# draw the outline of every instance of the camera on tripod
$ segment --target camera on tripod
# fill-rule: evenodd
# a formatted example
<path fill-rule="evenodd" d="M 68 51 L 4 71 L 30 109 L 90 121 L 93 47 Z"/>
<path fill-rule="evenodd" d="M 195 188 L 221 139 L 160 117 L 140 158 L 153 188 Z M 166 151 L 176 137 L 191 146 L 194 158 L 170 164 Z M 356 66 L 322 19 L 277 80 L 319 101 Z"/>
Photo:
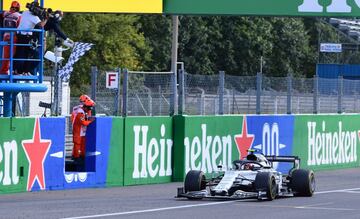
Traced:
<path fill-rule="evenodd" d="M 31 3 L 27 3 L 26 6 L 33 15 L 38 16 L 41 20 L 45 20 L 47 17 L 51 17 L 53 12 L 51 8 L 47 9 L 40 6 L 38 2 L 33 2 Z"/>

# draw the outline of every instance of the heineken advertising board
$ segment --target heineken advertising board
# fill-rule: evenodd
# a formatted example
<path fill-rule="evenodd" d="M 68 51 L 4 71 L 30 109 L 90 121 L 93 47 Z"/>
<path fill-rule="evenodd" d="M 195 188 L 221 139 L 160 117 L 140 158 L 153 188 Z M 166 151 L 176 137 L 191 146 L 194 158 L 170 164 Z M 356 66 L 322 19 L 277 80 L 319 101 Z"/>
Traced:
<path fill-rule="evenodd" d="M 76 188 L 98 187 L 111 186 L 123 186 L 123 132 L 124 119 L 120 118 L 102 117 L 96 119 L 87 129 L 86 158 L 86 171 L 82 172 L 70 171 L 65 171 L 65 161 L 66 157 L 65 144 L 65 118 L 61 117 L 55 118 L 0 118 L 0 193 L 28 191 L 49 190 Z"/>
<path fill-rule="evenodd" d="M 232 167 L 232 161 L 244 158 L 247 154 L 247 149 L 256 149 L 267 155 L 292 155 L 292 145 L 294 116 L 188 116 L 178 116 L 174 118 L 175 125 L 174 136 L 175 145 L 174 152 L 174 181 L 182 181 L 186 173 L 190 170 L 200 170 L 209 175 L 213 172 L 218 170 L 219 164 L 224 168 Z M 275 164 L 275 168 L 281 171 L 287 171 L 290 167 L 286 164 L 281 165 Z"/>
<path fill-rule="evenodd" d="M 60 173 L 63 177 L 64 167 L 64 154 L 65 118 L 49 118 L 45 119 L 23 118 L 19 119 L 15 118 L 1 118 L 0 123 L 0 193 L 16 192 L 23 191 L 31 191 L 51 189 L 58 189 L 63 188 L 63 178 L 59 180 L 53 177 Z"/>
<path fill-rule="evenodd" d="M 359 161 L 360 131 L 360 115 L 308 115 L 306 116 L 296 116 L 295 124 L 294 145 L 294 154 L 302 157 L 301 166 L 316 170 L 321 169 L 335 169 L 353 167 L 358 167 L 360 163 Z"/>
<path fill-rule="evenodd" d="M 125 123 L 124 164 L 124 185 L 158 183 L 171 182 L 172 176 L 172 163 L 173 137 L 173 125 L 171 117 L 127 117 Z"/>
<path fill-rule="evenodd" d="M 164 13 L 169 14 L 182 14 L 221 15 L 239 15 L 282 16 L 343 16 L 356 17 L 360 15 L 360 0 L 351 0 L 347 1 L 345 0 L 195 0 L 164 0 Z"/>

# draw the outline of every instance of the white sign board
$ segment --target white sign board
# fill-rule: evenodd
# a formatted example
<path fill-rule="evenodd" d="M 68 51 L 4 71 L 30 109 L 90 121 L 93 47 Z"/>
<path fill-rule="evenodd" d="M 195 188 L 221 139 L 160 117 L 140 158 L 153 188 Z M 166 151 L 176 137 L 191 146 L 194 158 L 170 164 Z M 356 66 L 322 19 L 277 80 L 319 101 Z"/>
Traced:
<path fill-rule="evenodd" d="M 119 83 L 118 83 L 119 81 L 118 72 L 106 72 L 106 88 L 113 89 L 118 89 Z"/>
<path fill-rule="evenodd" d="M 338 53 L 341 53 L 342 51 L 342 44 L 330 43 L 321 43 L 320 46 L 320 52 Z"/>

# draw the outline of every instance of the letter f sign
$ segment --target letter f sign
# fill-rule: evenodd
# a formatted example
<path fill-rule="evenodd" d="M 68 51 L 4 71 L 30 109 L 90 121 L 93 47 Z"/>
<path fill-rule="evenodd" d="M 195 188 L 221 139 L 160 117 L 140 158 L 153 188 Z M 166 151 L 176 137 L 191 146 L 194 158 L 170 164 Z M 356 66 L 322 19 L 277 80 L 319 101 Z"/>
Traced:
<path fill-rule="evenodd" d="M 106 72 L 106 88 L 113 89 L 117 89 L 118 87 L 118 73 L 116 72 Z"/>

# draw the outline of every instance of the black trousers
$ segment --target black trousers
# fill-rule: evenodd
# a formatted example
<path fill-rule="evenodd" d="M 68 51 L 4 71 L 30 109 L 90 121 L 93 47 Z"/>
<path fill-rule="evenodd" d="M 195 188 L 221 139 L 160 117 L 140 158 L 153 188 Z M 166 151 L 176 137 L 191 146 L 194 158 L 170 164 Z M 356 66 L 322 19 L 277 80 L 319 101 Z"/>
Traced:
<path fill-rule="evenodd" d="M 38 62 L 34 61 L 27 61 L 27 59 L 34 59 L 38 58 L 38 53 L 37 49 L 33 49 L 29 46 L 17 46 L 16 52 L 14 58 L 17 59 L 26 59 L 26 61 L 22 60 L 23 61 L 14 61 L 14 68 L 15 70 L 18 74 L 30 72 L 31 74 L 35 74 L 35 72 L 34 71 L 38 64 Z M 17 44 L 30 44 L 30 42 L 33 38 L 33 36 L 27 35 L 18 34 L 17 37 Z"/>

